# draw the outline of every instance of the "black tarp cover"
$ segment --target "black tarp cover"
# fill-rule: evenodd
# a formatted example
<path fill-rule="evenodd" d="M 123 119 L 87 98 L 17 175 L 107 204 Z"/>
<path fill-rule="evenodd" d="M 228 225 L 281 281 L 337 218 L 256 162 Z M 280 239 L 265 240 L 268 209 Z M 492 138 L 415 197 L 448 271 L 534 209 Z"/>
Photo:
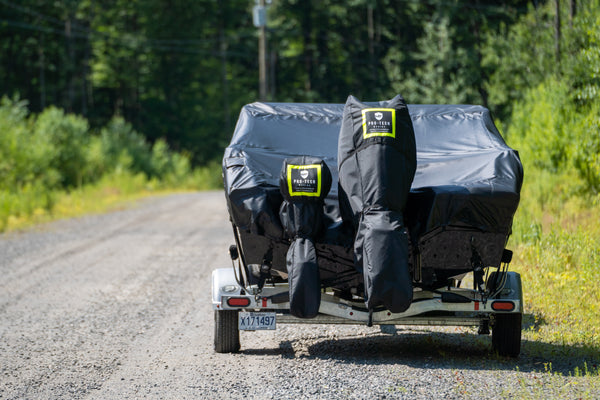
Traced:
<path fill-rule="evenodd" d="M 417 167 L 405 212 L 405 221 L 410 233 L 413 255 L 419 255 L 419 272 L 413 271 L 415 280 L 438 282 L 463 270 L 468 272 L 473 253 L 477 253 L 487 267 L 499 265 L 503 249 L 511 229 L 512 219 L 518 205 L 523 172 L 517 152 L 508 147 L 498 132 L 486 108 L 472 105 L 408 105 L 415 133 L 417 153 Z M 326 199 L 325 232 L 320 242 L 351 247 L 353 238 L 343 229 L 338 200 L 338 174 L 337 163 L 338 139 L 344 104 L 260 103 L 252 103 L 242 108 L 232 139 L 224 154 L 223 165 L 225 192 L 230 215 L 238 231 L 279 243 L 285 243 L 289 238 L 284 234 L 278 214 L 282 199 L 279 189 L 279 175 L 285 158 L 307 155 L 318 157 L 326 162 L 332 174 L 332 187 Z M 366 103 L 375 107 L 381 103 Z M 263 255 L 254 254 L 258 260 Z M 253 250 L 260 252 L 260 246 Z"/>
<path fill-rule="evenodd" d="M 416 147 L 413 127 L 404 99 L 399 95 L 388 101 L 382 102 L 381 107 L 372 107 L 363 103 L 353 96 L 349 96 L 345 105 L 338 145 L 338 157 L 339 187 L 342 201 L 348 200 L 348 205 L 341 207 L 343 218 L 353 225 L 356 233 L 354 244 L 355 266 L 363 274 L 365 304 L 370 311 L 381 305 L 395 313 L 403 312 L 410 306 L 413 294 L 412 280 L 409 269 L 409 243 L 403 216 L 416 167 Z M 350 209 L 351 213 L 343 212 Z"/>
<path fill-rule="evenodd" d="M 330 190 L 331 182 L 330 172 L 326 164 L 318 158 L 307 156 L 284 159 L 280 180 L 280 191 L 284 199 L 281 206 L 279 214 L 282 225 L 288 237 L 292 240 L 286 255 L 286 265 L 288 274 L 290 313 L 294 316 L 301 318 L 312 318 L 317 316 L 320 307 L 321 291 L 320 274 L 316 249 L 314 243 L 314 238 L 321 232 L 323 224 L 324 200 Z"/>

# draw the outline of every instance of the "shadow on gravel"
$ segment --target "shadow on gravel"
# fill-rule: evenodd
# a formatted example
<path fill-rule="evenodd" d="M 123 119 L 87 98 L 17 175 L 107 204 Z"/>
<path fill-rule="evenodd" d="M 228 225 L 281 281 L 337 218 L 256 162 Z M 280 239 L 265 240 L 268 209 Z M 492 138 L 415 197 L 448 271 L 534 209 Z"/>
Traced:
<path fill-rule="evenodd" d="M 528 372 L 553 372 L 565 375 L 581 373 L 585 365 L 589 371 L 600 371 L 600 345 L 589 349 L 578 346 L 560 345 L 522 339 L 521 354 L 518 359 L 501 357 L 491 351 L 491 335 L 477 335 L 474 330 L 470 332 L 460 331 L 454 332 L 448 331 L 440 332 L 433 329 L 395 326 L 381 326 L 380 331 L 351 335 L 337 335 L 333 337 L 328 333 L 319 331 L 320 327 L 315 326 L 313 334 L 295 339 L 280 341 L 278 348 L 243 348 L 241 352 L 246 355 L 269 356 L 285 359 L 313 359 L 334 360 L 340 363 L 364 365 L 401 364 L 416 368 L 430 369 L 434 368 L 482 370 L 500 370 Z M 524 330 L 545 323 L 545 321 L 527 315 L 524 322 Z"/>
<path fill-rule="evenodd" d="M 402 364 L 415 368 L 430 368 L 488 370 L 519 370 L 523 372 L 544 372 L 551 363 L 551 370 L 566 375 L 574 373 L 575 367 L 581 369 L 585 362 L 590 370 L 597 370 L 600 365 L 600 357 L 597 349 L 585 350 L 577 347 L 556 345 L 523 340 L 521 354 L 518 359 L 501 357 L 491 352 L 491 336 L 481 336 L 469 333 L 448 333 L 402 330 L 395 332 L 376 333 L 371 335 L 331 339 L 327 338 L 317 338 L 300 357 L 319 359 L 332 359 L 342 363 L 365 365 Z M 292 341 L 281 342 L 280 348 L 275 351 L 284 358 L 295 358 Z"/>
<path fill-rule="evenodd" d="M 252 349 L 242 349 L 241 352 L 246 355 L 255 355 L 278 356 L 288 359 L 292 359 L 296 357 L 291 341 L 282 341 L 279 346 L 279 348 Z"/>

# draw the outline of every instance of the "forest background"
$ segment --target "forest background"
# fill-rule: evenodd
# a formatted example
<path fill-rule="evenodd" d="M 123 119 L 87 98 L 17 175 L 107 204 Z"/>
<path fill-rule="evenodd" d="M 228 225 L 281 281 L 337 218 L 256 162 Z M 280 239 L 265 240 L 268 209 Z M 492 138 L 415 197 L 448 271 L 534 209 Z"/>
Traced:
<path fill-rule="evenodd" d="M 517 250 L 515 264 L 526 280 L 527 338 L 571 344 L 582 350 L 582 362 L 596 363 L 600 348 L 600 328 L 596 316 L 600 315 L 600 211 L 600 1 L 596 0 L 471 0 L 274 0 L 268 5 L 267 46 L 267 101 L 343 103 L 350 93 L 365 101 L 388 99 L 400 92 L 409 103 L 472 103 L 488 107 L 508 144 L 519 150 L 525 169 L 525 182 L 510 244 Z M 77 212 L 87 197 L 97 204 L 102 199 L 175 188 L 199 189 L 220 187 L 219 163 L 242 105 L 258 100 L 258 29 L 252 25 L 252 0 L 0 0 L 0 121 L 0 231 L 17 228 L 25 223 Z"/>

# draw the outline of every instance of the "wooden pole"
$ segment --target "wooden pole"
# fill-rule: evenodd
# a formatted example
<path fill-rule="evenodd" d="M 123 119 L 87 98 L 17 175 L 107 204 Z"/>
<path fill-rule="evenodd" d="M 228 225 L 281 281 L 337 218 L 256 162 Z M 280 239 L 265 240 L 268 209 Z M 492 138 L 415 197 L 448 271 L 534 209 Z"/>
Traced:
<path fill-rule="evenodd" d="M 259 27 L 259 98 L 262 102 L 267 100 L 268 87 L 267 86 L 267 56 L 266 26 L 266 22 Z M 259 5 L 264 8 L 266 5 L 264 0 L 260 0 Z"/>

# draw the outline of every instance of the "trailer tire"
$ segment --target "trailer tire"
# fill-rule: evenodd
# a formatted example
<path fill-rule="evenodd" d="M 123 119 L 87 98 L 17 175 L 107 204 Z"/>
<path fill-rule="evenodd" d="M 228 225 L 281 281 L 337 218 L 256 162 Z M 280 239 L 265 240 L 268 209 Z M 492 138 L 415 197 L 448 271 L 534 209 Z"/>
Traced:
<path fill-rule="evenodd" d="M 214 348 L 216 353 L 231 353 L 239 351 L 240 347 L 238 319 L 238 310 L 215 310 L 214 313 L 215 320 L 214 339 Z"/>
<path fill-rule="evenodd" d="M 494 324 L 492 330 L 492 347 L 495 352 L 502 356 L 514 357 L 518 357 L 520 353 L 521 339 L 521 333 L 522 313 L 513 313 L 511 314 L 496 314 Z"/>

